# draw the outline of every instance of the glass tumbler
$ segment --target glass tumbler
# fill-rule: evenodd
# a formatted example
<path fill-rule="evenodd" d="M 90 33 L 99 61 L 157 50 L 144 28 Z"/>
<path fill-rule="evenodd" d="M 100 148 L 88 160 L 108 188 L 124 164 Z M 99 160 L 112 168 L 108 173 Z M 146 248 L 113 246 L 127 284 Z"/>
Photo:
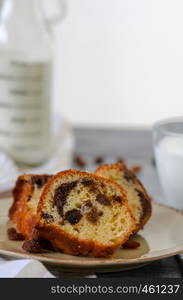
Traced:
<path fill-rule="evenodd" d="M 156 164 L 160 182 L 164 195 L 164 199 L 166 203 L 170 206 L 183 210 L 183 117 L 177 117 L 175 118 L 171 118 L 160 121 L 154 124 L 153 129 L 153 138 L 155 157 Z"/>

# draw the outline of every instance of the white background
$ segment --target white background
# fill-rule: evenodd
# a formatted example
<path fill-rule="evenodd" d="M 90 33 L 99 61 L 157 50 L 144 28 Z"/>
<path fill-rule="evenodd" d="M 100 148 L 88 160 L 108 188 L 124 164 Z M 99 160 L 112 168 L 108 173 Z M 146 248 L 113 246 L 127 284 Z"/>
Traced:
<path fill-rule="evenodd" d="M 149 125 L 157 119 L 169 116 L 183 114 L 183 0 L 67 0 L 67 14 L 64 20 L 55 30 L 55 61 L 54 102 L 55 109 L 61 112 L 75 124 L 98 124 L 119 125 L 128 124 Z"/>

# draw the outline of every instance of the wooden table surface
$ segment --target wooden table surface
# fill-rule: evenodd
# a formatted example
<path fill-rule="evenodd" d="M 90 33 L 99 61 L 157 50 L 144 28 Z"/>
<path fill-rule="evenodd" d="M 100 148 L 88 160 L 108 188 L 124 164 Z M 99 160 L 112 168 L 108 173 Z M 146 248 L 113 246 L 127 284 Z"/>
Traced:
<path fill-rule="evenodd" d="M 102 156 L 106 163 L 115 162 L 119 157 L 123 157 L 126 162 L 129 166 L 136 164 L 140 164 L 142 166 L 141 179 L 144 183 L 152 197 L 163 201 L 161 196 L 161 191 L 155 167 L 153 163 L 153 158 L 152 135 L 150 130 L 132 129 L 134 128 L 116 129 L 95 129 L 89 128 L 87 129 L 79 128 L 74 129 L 76 140 L 75 153 L 80 155 L 87 161 L 87 170 L 91 171 L 95 169 L 96 165 L 94 161 L 97 156 Z M 98 277 L 147 277 L 166 278 L 164 277 L 172 278 L 174 277 L 183 278 L 183 260 L 180 255 L 176 256 L 154 262 L 146 266 L 134 270 L 112 273 L 97 274 Z"/>

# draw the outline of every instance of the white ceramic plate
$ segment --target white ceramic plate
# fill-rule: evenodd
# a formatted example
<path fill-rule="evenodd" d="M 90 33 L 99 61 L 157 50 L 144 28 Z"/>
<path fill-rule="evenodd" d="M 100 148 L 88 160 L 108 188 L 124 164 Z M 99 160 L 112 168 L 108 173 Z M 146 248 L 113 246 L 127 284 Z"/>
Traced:
<path fill-rule="evenodd" d="M 132 238 L 140 242 L 140 248 L 128 250 L 120 249 L 117 250 L 113 258 L 94 258 L 74 256 L 51 252 L 42 254 L 33 254 L 25 253 L 22 249 L 22 242 L 12 241 L 8 240 L 6 232 L 8 227 L 12 225 L 8 220 L 8 210 L 13 199 L 0 199 L 0 254 L 10 258 L 32 258 L 37 259 L 47 264 L 59 267 L 60 271 L 77 272 L 109 272 L 120 271 L 132 268 L 136 268 L 147 263 L 177 254 L 183 252 L 183 236 L 181 230 L 183 227 L 183 213 L 177 210 L 153 202 L 153 213 L 151 218 L 145 229 Z"/>

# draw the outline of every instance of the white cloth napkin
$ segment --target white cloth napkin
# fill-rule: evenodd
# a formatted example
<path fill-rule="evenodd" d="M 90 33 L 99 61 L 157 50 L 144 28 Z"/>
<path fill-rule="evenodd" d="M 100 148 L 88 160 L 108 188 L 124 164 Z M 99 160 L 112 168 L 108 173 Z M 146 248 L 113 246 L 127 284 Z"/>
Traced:
<path fill-rule="evenodd" d="M 45 268 L 41 262 L 35 260 L 29 259 L 21 259 L 19 260 L 14 260 L 10 261 L 0 260 L 0 278 L 54 278 L 54 276 Z"/>
<path fill-rule="evenodd" d="M 0 278 L 55 278 L 55 276 L 50 273 L 42 263 L 36 260 L 32 259 L 26 259 L 12 260 L 8 261 L 2 258 L 0 258 Z M 59 270 L 59 272 L 56 276 L 63 278 L 72 278 L 76 277 L 93 278 L 97 278 L 96 274 L 74 273 L 62 272 L 62 270 Z"/>

